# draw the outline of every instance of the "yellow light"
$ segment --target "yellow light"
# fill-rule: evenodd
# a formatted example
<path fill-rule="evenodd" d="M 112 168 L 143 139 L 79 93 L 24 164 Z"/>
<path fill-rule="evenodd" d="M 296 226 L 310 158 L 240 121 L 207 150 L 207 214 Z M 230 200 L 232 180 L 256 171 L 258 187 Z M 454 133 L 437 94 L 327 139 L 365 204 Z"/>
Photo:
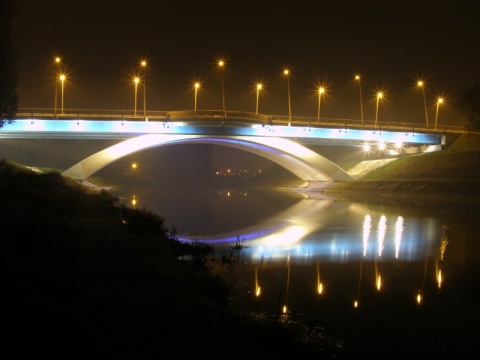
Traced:
<path fill-rule="evenodd" d="M 222 67 L 226 64 L 225 63 L 223 60 L 220 60 L 218 63 L 219 66 Z"/>
<path fill-rule="evenodd" d="M 420 304 L 422 300 L 422 297 L 420 293 L 418 293 L 416 298 L 417 302 L 417 304 Z"/>
<path fill-rule="evenodd" d="M 384 98 L 383 97 L 383 93 L 382 92 L 378 92 L 377 94 L 377 98 L 380 99 Z"/>
<path fill-rule="evenodd" d="M 439 290 L 441 287 L 442 281 L 442 277 L 441 270 L 438 270 L 437 278 L 438 286 Z"/>
<path fill-rule="evenodd" d="M 260 286 L 259 288 L 258 286 L 256 290 L 256 295 L 257 297 L 260 296 L 261 290 Z"/>
<path fill-rule="evenodd" d="M 420 81 L 417 82 L 417 86 L 422 87 L 424 86 L 424 82 L 420 80 Z"/>
<path fill-rule="evenodd" d="M 358 302 L 356 299 L 354 302 L 354 308 L 357 308 L 358 306 Z"/>
<path fill-rule="evenodd" d="M 442 98 L 438 98 L 437 101 L 440 105 L 441 104 L 444 102 L 444 99 Z"/>
<path fill-rule="evenodd" d="M 147 64 L 146 60 L 142 60 L 140 64 L 141 66 L 145 68 L 147 65 Z"/>
<path fill-rule="evenodd" d="M 133 195 L 132 204 L 133 207 L 135 207 L 137 203 L 137 201 L 135 197 L 135 195 Z"/>
<path fill-rule="evenodd" d="M 355 80 L 357 80 L 357 81 L 361 79 L 359 75 L 355 75 Z"/>
<path fill-rule="evenodd" d="M 55 62 L 55 63 L 59 64 L 61 62 L 61 58 L 57 56 L 57 58 L 56 56 L 54 60 Z"/>
<path fill-rule="evenodd" d="M 59 80 L 62 82 L 64 82 L 66 79 L 66 75 L 64 74 L 62 74 L 59 76 Z"/>
<path fill-rule="evenodd" d="M 381 279 L 381 275 L 379 274 L 377 278 L 376 286 L 378 291 L 382 290 L 381 289 L 382 282 Z"/>
<path fill-rule="evenodd" d="M 197 90 L 200 86 L 200 82 L 199 84 L 198 82 L 194 84 L 194 85 Z"/>
<path fill-rule="evenodd" d="M 318 90 L 319 92 L 321 94 L 325 92 L 325 88 L 321 86 L 321 88 L 320 86 Z"/>
<path fill-rule="evenodd" d="M 289 74 L 289 70 L 288 69 L 284 69 L 284 73 L 283 71 L 284 75 L 288 76 Z"/>
<path fill-rule="evenodd" d="M 136 85 L 140 82 L 140 78 L 138 77 L 134 77 L 133 81 Z"/>
<path fill-rule="evenodd" d="M 135 170 L 137 167 L 138 166 L 137 163 L 134 162 L 134 164 L 133 162 L 131 166 L 133 167 L 131 168 Z"/>
<path fill-rule="evenodd" d="M 285 304 L 283 308 L 283 313 L 285 314 L 287 311 L 287 307 Z"/>
<path fill-rule="evenodd" d="M 323 283 L 319 283 L 318 286 L 318 293 L 321 294 L 323 293 Z"/>

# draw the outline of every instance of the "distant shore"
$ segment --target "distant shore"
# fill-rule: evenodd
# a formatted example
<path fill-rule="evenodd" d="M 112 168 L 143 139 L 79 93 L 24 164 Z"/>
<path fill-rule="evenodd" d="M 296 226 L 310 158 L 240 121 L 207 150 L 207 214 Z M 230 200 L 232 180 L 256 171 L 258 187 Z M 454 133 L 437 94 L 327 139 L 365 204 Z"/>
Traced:
<path fill-rule="evenodd" d="M 356 201 L 375 203 L 383 203 L 387 202 L 394 203 L 412 203 L 420 205 L 428 205 L 432 203 L 456 203 L 460 202 L 465 203 L 480 204 L 480 184 L 476 182 L 426 181 L 425 180 L 391 181 L 383 180 L 385 181 L 363 181 L 341 182 L 313 182 L 309 183 L 300 181 L 296 183 L 292 182 L 283 187 L 279 187 L 280 190 L 296 192 L 305 194 L 313 198 L 326 198 L 339 201 L 341 200 Z"/>

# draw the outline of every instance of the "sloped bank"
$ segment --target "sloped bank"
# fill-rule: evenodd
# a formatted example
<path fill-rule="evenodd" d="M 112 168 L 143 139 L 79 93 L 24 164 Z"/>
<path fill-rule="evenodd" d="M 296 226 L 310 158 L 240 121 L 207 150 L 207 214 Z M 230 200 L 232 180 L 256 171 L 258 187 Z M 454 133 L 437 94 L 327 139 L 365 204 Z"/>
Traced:
<path fill-rule="evenodd" d="M 356 180 L 343 182 L 298 183 L 293 186 L 287 186 L 288 190 L 300 192 L 314 196 L 320 194 L 339 200 L 343 199 L 376 202 L 389 200 L 414 202 L 420 204 L 427 204 L 431 201 L 452 202 L 468 202 L 474 204 L 480 202 L 480 135 L 462 134 L 446 148 L 439 152 L 405 156 L 385 161 L 360 161 L 345 169 Z"/>

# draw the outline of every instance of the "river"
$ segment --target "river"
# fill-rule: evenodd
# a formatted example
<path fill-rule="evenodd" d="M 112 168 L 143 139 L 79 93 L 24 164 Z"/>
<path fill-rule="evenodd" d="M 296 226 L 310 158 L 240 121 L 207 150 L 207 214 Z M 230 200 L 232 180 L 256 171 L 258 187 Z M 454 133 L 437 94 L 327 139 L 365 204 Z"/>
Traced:
<path fill-rule="evenodd" d="M 476 344 L 476 328 L 479 317 L 478 303 L 480 284 L 480 253 L 478 205 L 461 203 L 394 203 L 380 199 L 375 202 L 340 201 L 318 193 L 313 196 L 295 192 L 266 190 L 245 187 L 208 190 L 154 190 L 137 195 L 148 200 L 146 207 L 164 217 L 166 227 L 175 227 L 180 240 L 204 241 L 214 245 L 216 257 L 235 261 L 234 272 L 241 281 L 233 301 L 234 306 L 267 318 L 301 322 L 315 327 L 329 336 L 341 348 L 356 354 L 367 354 L 371 357 L 404 358 L 408 356 L 416 358 L 444 357 L 447 352 L 465 355 L 480 351 Z"/>

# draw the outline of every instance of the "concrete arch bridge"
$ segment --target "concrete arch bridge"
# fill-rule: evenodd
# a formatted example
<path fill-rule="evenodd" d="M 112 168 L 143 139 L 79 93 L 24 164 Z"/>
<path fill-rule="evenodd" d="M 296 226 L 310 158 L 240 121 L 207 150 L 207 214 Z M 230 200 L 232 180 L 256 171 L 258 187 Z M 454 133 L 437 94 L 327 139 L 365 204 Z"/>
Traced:
<path fill-rule="evenodd" d="M 312 125 L 312 121 L 302 124 L 273 123 L 270 118 L 247 113 L 237 113 L 227 114 L 215 111 L 201 113 L 184 111 L 169 113 L 159 118 L 126 118 L 122 116 L 90 115 L 62 116 L 37 116 L 33 113 L 20 116 L 11 124 L 6 124 L 0 131 L 0 139 L 5 138 L 96 139 L 118 139 L 119 143 L 93 154 L 68 168 L 62 174 L 80 181 L 86 179 L 107 165 L 127 155 L 153 147 L 185 143 L 204 143 L 232 147 L 253 153 L 268 159 L 282 166 L 304 181 L 346 181 L 352 179 L 347 172 L 328 159 L 307 147 L 309 145 L 343 146 L 358 147 L 367 145 L 380 147 L 389 155 L 407 154 L 441 150 L 441 145 L 445 144 L 445 135 L 427 132 L 421 133 L 396 126 L 390 129 L 384 127 L 360 128 L 319 124 Z"/>

